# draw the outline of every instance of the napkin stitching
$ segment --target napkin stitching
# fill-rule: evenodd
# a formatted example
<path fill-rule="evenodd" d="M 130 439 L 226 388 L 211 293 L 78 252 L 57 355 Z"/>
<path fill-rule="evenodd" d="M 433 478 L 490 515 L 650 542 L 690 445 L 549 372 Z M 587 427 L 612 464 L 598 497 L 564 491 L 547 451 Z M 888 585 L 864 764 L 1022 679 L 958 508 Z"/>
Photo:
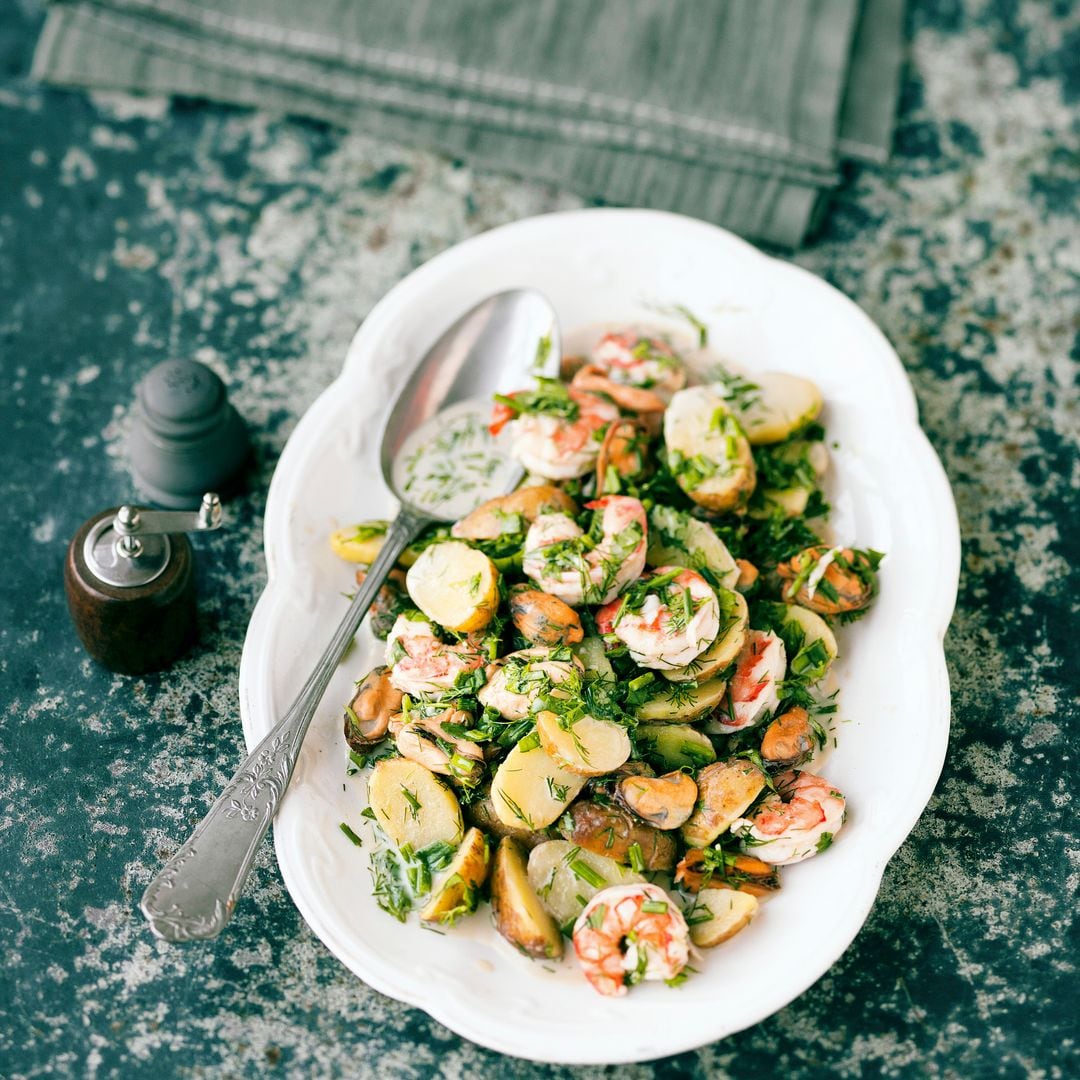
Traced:
<path fill-rule="evenodd" d="M 628 146 L 696 164 L 733 166 L 728 148 L 704 148 L 704 152 L 683 145 L 663 133 L 620 125 L 602 120 L 579 120 L 547 116 L 531 111 L 467 99 L 449 102 L 432 97 L 431 91 L 411 91 L 399 85 L 385 85 L 359 75 L 353 82 L 307 61 L 289 60 L 293 80 L 306 90 L 332 94 L 336 87 L 338 99 L 365 102 L 375 100 L 378 105 L 424 119 L 437 118 L 463 120 L 473 119 L 517 132 L 534 133 L 556 132 L 566 139 L 623 149 Z M 140 26 L 120 13 L 80 4 L 70 13 L 83 23 L 99 22 L 139 43 L 163 47 L 198 62 L 215 58 L 227 68 L 233 67 L 238 47 L 227 43 L 201 41 L 181 31 L 159 27 Z M 835 181 L 835 171 L 807 168 L 782 161 L 784 179 L 800 181 L 816 186 Z M 247 74 L 267 82 L 280 81 L 284 72 L 278 65 L 271 73 L 261 69 L 274 59 L 240 48 L 252 66 Z M 753 171 L 744 164 L 744 171 Z"/>
<path fill-rule="evenodd" d="M 441 79 L 457 89 L 472 88 L 573 106 L 581 104 L 622 115 L 633 121 L 649 121 L 706 135 L 714 135 L 730 142 L 742 143 L 768 156 L 777 155 L 802 159 L 804 163 L 826 168 L 833 166 L 828 155 L 775 132 L 749 128 L 727 121 L 683 113 L 645 102 L 636 102 L 580 87 L 570 87 L 466 67 L 447 61 L 420 57 L 353 42 L 336 41 L 312 31 L 282 27 L 207 9 L 186 0 L 111 0 L 114 8 L 149 12 L 219 30 L 241 39 L 246 38 L 291 49 L 296 48 L 298 39 L 306 42 L 305 49 L 331 59 L 349 60 L 391 72 L 396 70 L 431 82 Z"/>

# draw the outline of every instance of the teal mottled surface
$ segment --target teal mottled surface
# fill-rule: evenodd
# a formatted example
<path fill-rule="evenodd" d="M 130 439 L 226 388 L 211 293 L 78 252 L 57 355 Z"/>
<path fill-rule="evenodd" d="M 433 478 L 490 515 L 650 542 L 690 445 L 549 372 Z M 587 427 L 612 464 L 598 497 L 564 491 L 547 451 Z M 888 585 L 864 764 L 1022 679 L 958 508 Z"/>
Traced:
<path fill-rule="evenodd" d="M 0 16 L 0 423 L 0 495 L 6 508 L 5 586 L 0 596 L 0 1074 L 9 1077 L 270 1076 L 561 1077 L 604 1073 L 515 1063 L 467 1044 L 425 1016 L 367 990 L 329 955 L 292 908 L 267 845 L 228 935 L 208 948 L 173 949 L 151 940 L 135 903 L 153 870 L 196 822 L 241 755 L 235 680 L 246 623 L 265 579 L 259 517 L 275 459 L 300 414 L 336 373 L 355 325 L 391 285 L 432 254 L 483 228 L 578 201 L 543 187 L 473 172 L 456 162 L 320 127 L 228 109 L 46 91 L 25 80 L 40 10 L 27 0 Z M 789 1007 L 745 1033 L 660 1064 L 619 1069 L 620 1076 L 1065 1077 L 1077 1075 L 1075 756 L 1068 736 L 1076 718 L 1077 415 L 1080 26 L 1073 3 L 922 2 L 909 11 L 909 61 L 893 163 L 851 172 L 820 240 L 796 259 L 852 296 L 893 340 L 914 382 L 925 426 L 953 481 L 965 540 L 959 607 L 947 641 L 955 709 L 949 760 L 929 810 L 891 864 L 866 928 L 828 975 Z M 60 582 L 65 542 L 84 518 L 130 493 L 122 449 L 133 385 L 152 365 L 169 356 L 197 357 L 219 370 L 256 433 L 258 465 L 251 496 L 233 506 L 234 528 L 201 541 L 202 646 L 164 678 L 114 678 L 86 661 L 68 625 Z"/>

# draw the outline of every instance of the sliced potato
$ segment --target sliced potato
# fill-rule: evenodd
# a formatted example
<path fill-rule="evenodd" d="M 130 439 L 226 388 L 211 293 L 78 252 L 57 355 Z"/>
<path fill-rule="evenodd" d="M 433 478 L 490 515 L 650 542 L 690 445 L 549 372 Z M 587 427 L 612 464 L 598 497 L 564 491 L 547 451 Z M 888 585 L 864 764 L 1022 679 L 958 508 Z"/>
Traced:
<path fill-rule="evenodd" d="M 541 829 L 553 823 L 580 792 L 587 779 L 563 767 L 544 750 L 537 735 L 532 733 L 520 741 L 499 766 L 492 781 L 491 794 L 495 813 L 505 825 L 531 830 Z"/>
<path fill-rule="evenodd" d="M 586 671 L 596 672 L 601 678 L 611 679 L 615 678 L 614 670 L 606 654 L 603 642 L 598 636 L 586 637 L 580 642 L 573 646 L 573 652 L 582 663 Z"/>
<path fill-rule="evenodd" d="M 716 752 L 707 736 L 702 732 L 686 724 L 653 723 L 638 725 L 637 738 L 639 747 L 649 761 L 657 764 L 665 770 L 672 770 L 687 767 L 696 768 L 710 764 L 716 760 Z"/>
<path fill-rule="evenodd" d="M 749 442 L 737 419 L 723 398 L 711 387 L 697 386 L 679 391 L 674 395 L 664 416 L 664 436 L 669 467 L 680 486 L 695 503 L 714 511 L 733 510 L 744 504 L 753 491 L 756 483 L 756 468 Z"/>
<path fill-rule="evenodd" d="M 650 511 L 647 562 L 649 566 L 680 565 L 696 570 L 709 569 L 724 587 L 733 589 L 739 576 L 739 570 L 733 557 L 723 542 L 708 523 L 668 506 L 657 505 Z"/>
<path fill-rule="evenodd" d="M 630 756 L 632 747 L 626 729 L 618 724 L 585 716 L 567 727 L 561 726 L 559 716 L 553 712 L 543 711 L 536 716 L 536 729 L 544 749 L 554 760 L 573 773 L 587 777 L 604 775 L 621 766 Z"/>
<path fill-rule="evenodd" d="M 695 719 L 715 708 L 723 698 L 727 683 L 720 679 L 712 679 L 693 687 L 677 686 L 664 687 L 660 693 L 636 708 L 636 715 L 642 721 L 660 723 L 666 722 L 677 723 Z"/>
<path fill-rule="evenodd" d="M 723 888 L 704 888 L 697 894 L 696 901 L 689 915 L 690 935 L 693 944 L 702 948 L 711 948 L 729 939 L 748 925 L 760 908 L 757 897 L 747 892 Z"/>
<path fill-rule="evenodd" d="M 349 562 L 369 565 L 374 561 L 384 542 L 389 522 L 382 520 L 375 520 L 338 529 L 330 534 L 330 545 L 335 554 Z"/>
<path fill-rule="evenodd" d="M 584 799 L 573 803 L 559 827 L 565 838 L 584 849 L 624 864 L 639 865 L 646 871 L 669 870 L 674 868 L 677 852 L 674 836 L 639 820 L 620 806 Z"/>
<path fill-rule="evenodd" d="M 739 419 L 752 446 L 779 442 L 793 435 L 818 417 L 824 404 L 820 389 L 810 380 L 784 372 L 762 372 L 751 377 L 758 391 L 748 398 L 748 404 L 739 411 Z"/>
<path fill-rule="evenodd" d="M 470 828 L 451 861 L 435 883 L 431 897 L 420 912 L 420 920 L 427 922 L 453 922 L 456 918 L 475 912 L 479 898 L 479 891 L 487 878 L 490 862 L 490 852 L 487 838 L 478 828 Z"/>
<path fill-rule="evenodd" d="M 699 797 L 694 812 L 682 827 L 681 834 L 687 844 L 694 847 L 705 847 L 712 843 L 736 821 L 754 801 L 765 787 L 766 777 L 759 767 L 746 759 L 732 758 L 709 765 L 700 771 L 697 778 Z"/>
<path fill-rule="evenodd" d="M 730 588 L 721 588 L 717 591 L 720 613 L 720 627 L 716 640 L 689 665 L 683 668 L 668 670 L 661 672 L 669 681 L 678 682 L 708 680 L 723 671 L 735 661 L 743 647 L 749 622 L 749 611 L 747 603 L 742 594 Z"/>
<path fill-rule="evenodd" d="M 808 504 L 812 489 L 797 486 L 783 489 L 764 489 L 761 493 L 766 504 L 759 509 L 755 508 L 750 511 L 751 516 L 759 518 L 767 518 L 774 509 L 779 509 L 788 517 L 799 517 L 804 513 Z"/>
<path fill-rule="evenodd" d="M 461 842 L 464 830 L 460 806 L 453 792 L 429 770 L 418 763 L 402 758 L 391 758 L 377 762 L 368 780 L 368 800 L 378 825 L 399 848 L 407 844 L 416 852 L 438 842 L 443 842 L 456 846 Z"/>
<path fill-rule="evenodd" d="M 491 904 L 495 924 L 500 935 L 529 957 L 554 959 L 563 955 L 563 939 L 559 928 L 541 901 L 529 880 L 522 848 L 514 838 L 504 837 L 499 843 L 494 859 L 491 888 Z"/>
<path fill-rule="evenodd" d="M 417 606 L 429 619 L 453 631 L 463 633 L 482 629 L 490 622 L 498 606 L 498 589 L 499 573 L 490 559 L 481 552 L 460 541 L 451 540 L 431 545 L 423 551 L 407 572 L 406 582 L 409 595 Z"/>
<path fill-rule="evenodd" d="M 567 840 L 552 840 L 539 845 L 530 852 L 528 863 L 528 879 L 546 908 L 561 927 L 577 919 L 587 902 L 601 889 L 613 885 L 639 883 L 645 880 L 642 875 L 606 857 L 584 849 Z"/>
<path fill-rule="evenodd" d="M 825 620 L 817 613 L 797 605 L 789 605 L 779 632 L 792 658 L 789 663 L 789 669 L 794 675 L 807 677 L 816 681 L 821 679 L 838 655 L 838 644 L 834 632 Z M 801 633 L 801 643 L 796 651 L 794 648 L 798 635 L 792 633 L 790 627 L 792 623 Z"/>

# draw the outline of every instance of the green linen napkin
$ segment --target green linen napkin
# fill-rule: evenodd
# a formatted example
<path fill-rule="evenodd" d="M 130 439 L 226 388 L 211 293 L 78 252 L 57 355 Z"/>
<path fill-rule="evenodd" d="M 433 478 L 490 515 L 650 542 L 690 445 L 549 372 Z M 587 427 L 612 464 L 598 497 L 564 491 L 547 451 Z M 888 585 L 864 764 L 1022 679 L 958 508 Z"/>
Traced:
<path fill-rule="evenodd" d="M 35 75 L 58 84 L 194 96 L 316 117 L 400 142 L 436 148 L 484 167 L 554 182 L 587 197 L 685 212 L 782 246 L 797 246 L 806 237 L 845 156 L 883 160 L 888 151 L 900 67 L 902 0 L 409 0 L 73 0 L 51 4 L 35 58 Z"/>

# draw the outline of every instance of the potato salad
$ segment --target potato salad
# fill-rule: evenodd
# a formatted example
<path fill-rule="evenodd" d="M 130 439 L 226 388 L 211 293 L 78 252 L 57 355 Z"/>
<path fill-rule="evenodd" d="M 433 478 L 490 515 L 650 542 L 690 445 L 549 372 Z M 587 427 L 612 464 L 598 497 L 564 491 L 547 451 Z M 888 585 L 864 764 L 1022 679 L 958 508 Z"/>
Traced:
<path fill-rule="evenodd" d="M 597 993 L 617 997 L 644 980 L 677 985 L 700 967 L 705 952 L 744 930 L 793 865 L 825 852 L 842 831 L 846 809 L 844 794 L 818 771 L 822 752 L 833 743 L 834 698 L 827 675 L 839 652 L 837 629 L 865 614 L 877 591 L 881 553 L 828 540 L 823 482 L 829 463 L 819 388 L 795 374 L 692 367 L 670 339 L 638 328 L 595 334 L 586 355 L 563 358 L 560 379 L 544 379 L 493 400 L 489 427 L 527 473 L 518 489 L 480 505 L 451 526 L 430 526 L 406 552 L 377 597 L 368 622 L 386 648 L 382 663 L 362 675 L 343 713 L 350 771 L 365 773 L 375 848 L 346 822 L 341 830 L 370 860 L 375 897 L 388 914 L 449 929 L 489 903 L 497 932 L 527 957 L 555 962 L 570 954 Z M 387 525 L 376 520 L 336 531 L 330 543 L 362 575 L 379 550 Z"/>

